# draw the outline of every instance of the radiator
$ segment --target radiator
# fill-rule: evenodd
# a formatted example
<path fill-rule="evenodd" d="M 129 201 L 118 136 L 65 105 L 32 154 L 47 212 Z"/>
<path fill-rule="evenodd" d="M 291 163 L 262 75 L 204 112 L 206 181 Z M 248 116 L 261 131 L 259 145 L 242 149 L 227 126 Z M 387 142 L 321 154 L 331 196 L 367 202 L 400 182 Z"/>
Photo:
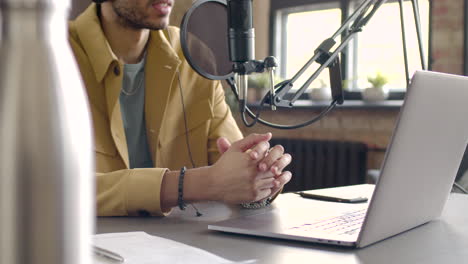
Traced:
<path fill-rule="evenodd" d="M 367 170 L 367 147 L 364 143 L 358 142 L 296 139 L 271 139 L 271 147 L 279 143 L 284 147 L 286 152 L 292 155 L 293 159 L 290 165 L 285 170 L 292 171 L 292 179 L 285 187 L 283 192 L 287 192 L 349 185 L 365 183 Z"/>

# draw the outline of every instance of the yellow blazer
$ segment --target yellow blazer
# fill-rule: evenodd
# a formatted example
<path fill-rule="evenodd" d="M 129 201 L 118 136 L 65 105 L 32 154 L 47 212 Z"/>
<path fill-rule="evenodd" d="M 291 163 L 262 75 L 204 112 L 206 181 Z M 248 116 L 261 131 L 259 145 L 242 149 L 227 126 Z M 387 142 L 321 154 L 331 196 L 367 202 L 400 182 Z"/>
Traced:
<path fill-rule="evenodd" d="M 102 216 L 119 215 L 164 215 L 160 203 L 160 190 L 163 176 L 167 169 L 177 170 L 184 166 L 191 167 L 185 136 L 184 117 L 178 78 L 180 74 L 180 84 L 183 94 L 188 126 L 188 135 L 192 154 L 197 167 L 214 163 L 219 157 L 215 141 L 222 136 L 227 137 L 231 142 L 240 139 L 242 135 L 225 101 L 223 89 L 219 82 L 207 80 L 194 72 L 184 58 L 180 45 L 178 29 L 173 27 L 163 31 L 152 31 L 147 48 L 145 71 L 145 115 L 148 140 L 155 168 L 129 169 L 128 151 L 120 109 L 119 98 L 122 85 L 122 74 L 123 64 L 116 58 L 107 41 L 101 27 L 95 4 L 91 4 L 86 11 L 75 20 L 69 23 L 69 40 L 79 66 L 87 90 L 94 127 L 97 189 L 97 213 Z"/>

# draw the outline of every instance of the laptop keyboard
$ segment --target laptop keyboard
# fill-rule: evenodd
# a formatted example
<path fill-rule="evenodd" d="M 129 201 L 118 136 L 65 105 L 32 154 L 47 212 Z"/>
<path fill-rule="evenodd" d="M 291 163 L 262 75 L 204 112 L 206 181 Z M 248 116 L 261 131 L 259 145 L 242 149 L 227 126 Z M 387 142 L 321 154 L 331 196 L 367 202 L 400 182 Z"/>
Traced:
<path fill-rule="evenodd" d="M 347 213 L 339 216 L 323 219 L 315 222 L 304 224 L 303 225 L 290 228 L 291 229 L 297 229 L 303 231 L 315 231 L 319 230 L 331 234 L 345 235 L 350 235 L 354 234 L 359 231 L 361 227 L 365 217 L 367 209 L 360 209 L 362 210 L 352 211 Z"/>

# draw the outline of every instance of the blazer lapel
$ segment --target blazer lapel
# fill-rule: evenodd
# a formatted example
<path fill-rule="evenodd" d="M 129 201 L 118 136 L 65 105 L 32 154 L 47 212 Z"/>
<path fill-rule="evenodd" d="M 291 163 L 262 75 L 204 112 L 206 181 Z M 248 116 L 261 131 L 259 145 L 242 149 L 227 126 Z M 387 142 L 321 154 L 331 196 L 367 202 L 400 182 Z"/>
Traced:
<path fill-rule="evenodd" d="M 122 83 L 123 75 L 123 65 L 116 62 L 110 65 L 110 71 L 112 71 L 114 76 L 105 79 L 106 95 L 108 111 L 110 119 L 110 123 L 111 133 L 114 141 L 119 153 L 125 164 L 127 168 L 130 168 L 129 163 L 128 149 L 123 123 L 119 100 Z"/>
<path fill-rule="evenodd" d="M 83 46 L 90 59 L 97 82 L 102 82 L 104 86 L 106 96 L 107 110 L 108 111 L 111 134 L 118 151 L 127 168 L 129 168 L 129 164 L 128 149 L 123 124 L 120 108 L 119 98 L 122 85 L 123 73 L 123 65 L 118 62 L 117 58 L 111 49 L 100 26 L 96 5 L 93 3 L 75 22 L 79 36 L 83 40 Z"/>
<path fill-rule="evenodd" d="M 160 146 L 159 137 L 162 124 L 172 85 L 175 79 L 178 68 L 181 62 L 171 45 L 164 35 L 163 30 L 152 31 L 147 48 L 147 56 L 145 68 L 145 115 L 148 139 L 153 160 L 157 165 L 156 149 Z"/>

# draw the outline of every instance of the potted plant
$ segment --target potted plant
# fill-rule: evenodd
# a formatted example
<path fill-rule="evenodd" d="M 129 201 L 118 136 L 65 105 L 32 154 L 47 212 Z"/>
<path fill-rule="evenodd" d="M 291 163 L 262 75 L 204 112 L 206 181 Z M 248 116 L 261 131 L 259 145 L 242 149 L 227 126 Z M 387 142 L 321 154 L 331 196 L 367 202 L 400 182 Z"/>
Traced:
<path fill-rule="evenodd" d="M 364 101 L 374 102 L 386 100 L 388 97 L 388 93 L 389 95 L 388 89 L 385 87 L 388 82 L 388 78 L 380 73 L 378 73 L 374 76 L 368 76 L 367 80 L 371 85 L 371 87 L 367 88 L 362 91 L 362 96 Z"/>
<path fill-rule="evenodd" d="M 319 79 L 319 86 L 317 87 L 312 88 L 310 92 L 309 93 L 309 98 L 314 101 L 327 101 L 331 99 L 331 90 L 329 86 L 327 85 L 323 79 Z"/>
<path fill-rule="evenodd" d="M 248 100 L 250 102 L 255 102 L 263 99 L 263 98 L 269 90 L 270 88 L 270 82 L 268 73 L 264 72 L 266 73 L 262 73 L 249 75 L 248 80 L 248 85 L 249 89 Z M 280 78 L 276 76 L 274 76 L 274 85 L 282 81 Z"/>

